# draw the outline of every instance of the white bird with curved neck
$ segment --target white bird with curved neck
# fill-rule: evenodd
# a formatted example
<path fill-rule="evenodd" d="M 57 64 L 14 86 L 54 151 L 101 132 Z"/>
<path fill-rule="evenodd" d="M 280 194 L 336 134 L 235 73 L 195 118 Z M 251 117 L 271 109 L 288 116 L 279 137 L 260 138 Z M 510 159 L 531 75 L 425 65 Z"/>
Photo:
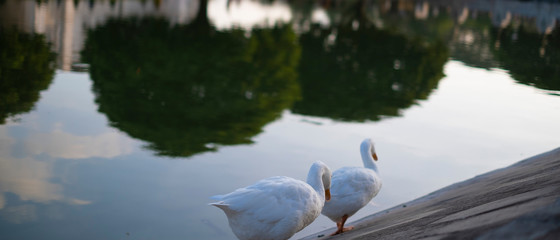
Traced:
<path fill-rule="evenodd" d="M 318 161 L 313 163 L 308 173 L 306 182 L 283 176 L 272 177 L 261 180 L 250 186 L 238 189 L 231 193 L 212 197 L 219 202 L 209 204 L 215 206 L 224 211 L 228 219 L 230 227 L 236 236 L 242 240 L 282 240 L 287 239 L 310 224 L 319 216 L 324 205 L 330 198 L 331 170 L 322 162 Z"/>
<path fill-rule="evenodd" d="M 382 182 L 378 170 L 376 162 L 378 158 L 375 149 L 373 141 L 369 138 L 362 141 L 360 148 L 361 156 L 364 167 L 343 167 L 333 172 L 331 190 L 331 201 L 327 202 L 321 213 L 329 218 L 337 224 L 337 231 L 331 235 L 339 234 L 353 229 L 353 226 L 345 227 L 344 225 L 347 219 L 353 215 L 359 210 L 368 204 L 378 193 L 382 186 Z"/>

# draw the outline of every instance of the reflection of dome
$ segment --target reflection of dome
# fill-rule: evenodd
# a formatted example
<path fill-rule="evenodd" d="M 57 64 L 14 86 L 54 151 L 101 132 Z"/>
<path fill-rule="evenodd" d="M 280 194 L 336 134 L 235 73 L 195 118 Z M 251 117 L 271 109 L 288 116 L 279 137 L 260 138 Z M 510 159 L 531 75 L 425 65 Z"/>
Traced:
<path fill-rule="evenodd" d="M 148 147 L 160 155 L 186 157 L 202 152 L 215 150 L 216 146 L 251 143 L 254 136 L 261 132 L 263 126 L 279 117 L 283 110 L 290 107 L 299 94 L 295 69 L 299 60 L 299 49 L 295 34 L 290 26 L 267 29 L 253 29 L 249 35 L 240 30 L 217 31 L 203 22 L 195 21 L 189 25 L 171 27 L 167 21 L 151 18 L 138 19 L 115 19 L 89 33 L 83 56 L 85 61 L 90 64 L 91 76 L 99 110 L 107 116 L 113 126 L 133 137 L 148 142 Z"/>

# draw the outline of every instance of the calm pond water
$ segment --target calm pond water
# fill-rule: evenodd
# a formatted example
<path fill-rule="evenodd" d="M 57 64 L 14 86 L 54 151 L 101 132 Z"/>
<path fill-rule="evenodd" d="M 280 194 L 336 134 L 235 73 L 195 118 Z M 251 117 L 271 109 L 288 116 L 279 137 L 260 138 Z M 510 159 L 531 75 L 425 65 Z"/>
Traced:
<path fill-rule="evenodd" d="M 352 217 L 352 221 L 421 196 L 445 186 L 560 146 L 560 51 L 559 4 L 537 1 L 454 1 L 452 5 L 443 1 L 333 1 L 326 5 L 313 1 L 141 1 L 1 0 L 0 5 L 0 147 L 0 239 L 234 239 L 223 211 L 207 205 L 212 195 L 223 194 L 270 176 L 283 175 L 304 180 L 311 162 L 321 159 L 333 169 L 361 163 L 358 147 L 363 138 L 372 137 L 376 143 L 384 186 L 372 203 Z M 296 239 L 336 225 L 323 216 L 292 238 Z"/>

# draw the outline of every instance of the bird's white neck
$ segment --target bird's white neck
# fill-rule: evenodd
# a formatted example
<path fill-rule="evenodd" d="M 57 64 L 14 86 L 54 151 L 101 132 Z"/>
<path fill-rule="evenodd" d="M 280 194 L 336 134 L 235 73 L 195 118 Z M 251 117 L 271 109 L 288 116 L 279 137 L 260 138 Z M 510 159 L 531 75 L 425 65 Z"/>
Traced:
<path fill-rule="evenodd" d="M 317 160 L 311 167 L 308 173 L 307 179 L 307 183 L 318 193 L 323 203 L 325 200 L 325 189 L 330 187 L 331 174 L 330 169 L 323 163 Z"/>
<path fill-rule="evenodd" d="M 377 166 L 374 161 L 373 157 L 374 149 L 373 143 L 369 139 L 365 139 L 360 146 L 360 150 L 362 159 L 364 166 L 365 167 L 373 170 L 378 173 L 378 169 Z"/>

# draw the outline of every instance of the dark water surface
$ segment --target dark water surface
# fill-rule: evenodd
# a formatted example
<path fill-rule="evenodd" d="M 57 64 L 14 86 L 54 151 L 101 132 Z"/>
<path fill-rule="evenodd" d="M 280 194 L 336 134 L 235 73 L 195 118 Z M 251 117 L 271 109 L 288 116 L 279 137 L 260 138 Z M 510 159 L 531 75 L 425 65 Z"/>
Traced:
<path fill-rule="evenodd" d="M 560 146 L 560 4 L 549 1 L 421 1 L 334 1 L 323 4 L 313 1 L 102 1 L 43 0 L 39 1 L 0 0 L 0 204 L 0 239 L 234 239 L 223 212 L 208 205 L 210 196 L 229 192 L 268 176 L 283 175 L 304 180 L 312 161 L 322 160 L 334 169 L 349 165 L 361 165 L 358 145 L 365 137 L 374 138 L 384 187 L 374 201 L 349 220 L 355 220 L 423 195 L 450 184 Z M 336 224 L 322 216 L 293 238 L 303 237 Z"/>

